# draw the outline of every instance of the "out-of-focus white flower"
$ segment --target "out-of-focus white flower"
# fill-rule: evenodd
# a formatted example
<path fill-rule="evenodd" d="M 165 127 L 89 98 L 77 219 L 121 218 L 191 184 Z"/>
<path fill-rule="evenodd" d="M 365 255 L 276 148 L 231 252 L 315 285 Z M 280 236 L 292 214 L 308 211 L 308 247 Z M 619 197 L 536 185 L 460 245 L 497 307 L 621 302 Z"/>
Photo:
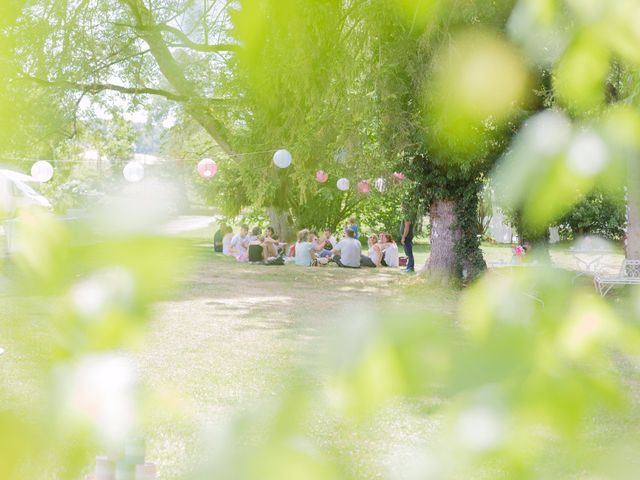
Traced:
<path fill-rule="evenodd" d="M 570 120 L 563 114 L 556 111 L 548 110 L 532 117 L 527 123 L 523 132 L 525 144 L 524 147 L 544 155 L 554 155 L 565 149 L 570 140 L 572 129 Z"/>
<path fill-rule="evenodd" d="M 571 144 L 568 151 L 567 160 L 570 167 L 576 174 L 584 176 L 594 176 L 600 173 L 606 165 L 609 157 L 607 147 L 605 143 L 596 132 L 587 130 L 577 134 Z"/>
<path fill-rule="evenodd" d="M 443 478 L 446 476 L 442 458 L 437 455 L 426 445 L 397 445 L 386 460 L 387 468 L 388 472 L 385 478 L 402 478 L 408 480 L 425 480 Z"/>
<path fill-rule="evenodd" d="M 100 271 L 74 285 L 70 292 L 70 300 L 75 311 L 84 318 L 94 318 L 107 311 L 110 307 L 119 306 L 127 307 L 133 303 L 135 290 L 135 279 L 129 271 L 121 267 L 112 267 Z"/>
<path fill-rule="evenodd" d="M 504 423 L 502 418 L 496 410 L 487 406 L 474 406 L 464 411 L 459 418 L 456 427 L 456 431 L 459 442 L 468 449 L 475 451 L 486 451 L 494 448 L 498 446 L 504 437 Z"/>
<path fill-rule="evenodd" d="M 76 365 L 66 367 L 60 372 L 62 405 L 62 411 L 66 419 L 77 422 L 89 422 L 105 440 L 112 442 L 120 442 L 130 434 L 134 427 L 136 410 L 135 405 L 135 396 L 136 376 L 131 362 L 124 358 L 111 354 L 106 354 L 86 358 Z"/>

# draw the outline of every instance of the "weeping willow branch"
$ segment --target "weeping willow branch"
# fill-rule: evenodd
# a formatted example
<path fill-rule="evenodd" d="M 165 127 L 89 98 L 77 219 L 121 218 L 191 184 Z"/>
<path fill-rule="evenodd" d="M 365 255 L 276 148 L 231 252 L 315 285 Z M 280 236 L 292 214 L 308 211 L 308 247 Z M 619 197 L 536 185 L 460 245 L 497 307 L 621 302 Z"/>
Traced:
<path fill-rule="evenodd" d="M 172 101 L 183 102 L 188 101 L 187 97 L 166 90 L 149 87 L 128 87 L 115 84 L 105 83 L 88 83 L 88 84 L 73 82 L 66 80 L 51 80 L 40 78 L 24 74 L 22 79 L 31 81 L 39 85 L 47 87 L 54 87 L 69 90 L 76 90 L 88 94 L 97 94 L 106 91 L 112 91 L 132 95 L 151 95 L 160 96 Z"/>

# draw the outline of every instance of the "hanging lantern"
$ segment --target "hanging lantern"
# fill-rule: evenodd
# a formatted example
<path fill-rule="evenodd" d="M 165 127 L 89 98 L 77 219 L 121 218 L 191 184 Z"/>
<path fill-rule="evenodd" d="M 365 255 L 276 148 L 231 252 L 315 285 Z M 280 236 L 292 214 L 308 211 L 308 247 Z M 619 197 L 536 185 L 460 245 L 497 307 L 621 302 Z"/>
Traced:
<path fill-rule="evenodd" d="M 218 168 L 217 164 L 213 159 L 205 158 L 198 163 L 197 168 L 198 173 L 201 177 L 206 178 L 213 178 L 217 174 Z"/>
<path fill-rule="evenodd" d="M 370 189 L 370 186 L 368 181 L 367 180 L 363 180 L 358 183 L 358 191 L 361 193 L 369 193 Z"/>
<path fill-rule="evenodd" d="M 273 161 L 277 167 L 283 169 L 289 167 L 292 162 L 292 156 L 290 152 L 284 149 L 276 151 L 273 157 Z"/>
<path fill-rule="evenodd" d="M 125 179 L 129 182 L 134 183 L 140 182 L 144 177 L 144 166 L 140 163 L 136 161 L 131 161 L 125 165 L 123 171 L 123 175 Z"/>
<path fill-rule="evenodd" d="M 382 178 L 378 178 L 375 182 L 375 186 L 378 191 L 382 193 L 383 192 L 384 192 L 386 187 L 386 183 L 384 179 Z"/>
<path fill-rule="evenodd" d="M 316 180 L 320 183 L 326 183 L 329 177 L 328 173 L 322 170 L 319 170 L 316 174 Z"/>
<path fill-rule="evenodd" d="M 348 179 L 346 178 L 340 178 L 337 182 L 336 184 L 338 189 L 342 191 L 346 191 L 349 189 L 350 183 Z"/>
<path fill-rule="evenodd" d="M 36 162 L 32 165 L 31 172 L 31 176 L 37 181 L 41 183 L 45 183 L 52 179 L 54 172 L 53 166 L 47 161 L 42 160 Z"/>
<path fill-rule="evenodd" d="M 400 182 L 404 181 L 406 177 L 405 176 L 403 173 L 399 172 L 394 172 L 393 175 L 394 180 Z"/>

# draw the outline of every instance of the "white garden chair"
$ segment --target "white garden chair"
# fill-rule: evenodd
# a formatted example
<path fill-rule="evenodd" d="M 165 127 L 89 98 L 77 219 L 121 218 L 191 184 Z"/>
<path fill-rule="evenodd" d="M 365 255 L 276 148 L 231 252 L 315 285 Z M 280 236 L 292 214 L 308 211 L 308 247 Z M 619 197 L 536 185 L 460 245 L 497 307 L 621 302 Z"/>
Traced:
<path fill-rule="evenodd" d="M 604 297 L 608 294 L 610 290 L 616 286 L 625 285 L 640 285 L 640 260 L 624 260 L 618 274 L 607 276 L 597 272 L 594 277 L 594 284 L 599 294 Z"/>

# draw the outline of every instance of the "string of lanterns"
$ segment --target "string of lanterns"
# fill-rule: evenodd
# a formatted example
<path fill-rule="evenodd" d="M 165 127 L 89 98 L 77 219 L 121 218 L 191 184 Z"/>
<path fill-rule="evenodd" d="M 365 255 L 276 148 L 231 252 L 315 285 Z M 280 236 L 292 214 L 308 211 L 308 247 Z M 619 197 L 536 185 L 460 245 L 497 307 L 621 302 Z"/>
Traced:
<path fill-rule="evenodd" d="M 47 183 L 54 177 L 54 168 L 51 163 L 45 160 L 38 160 L 32 166 L 30 172 L 32 177 L 39 183 Z M 123 176 L 128 182 L 135 183 L 141 182 L 144 177 L 145 171 L 144 165 L 137 161 L 130 161 L 123 167 Z"/>
<path fill-rule="evenodd" d="M 209 158 L 205 158 L 199 162 L 196 169 L 199 175 L 204 178 L 209 179 L 213 178 L 218 172 L 218 167 L 215 161 Z M 273 156 L 273 163 L 280 169 L 286 169 L 291 165 L 293 158 L 290 152 L 285 149 L 278 149 Z M 349 178 L 342 177 L 337 180 L 336 187 L 341 191 L 349 191 L 351 184 Z M 357 184 L 357 190 L 361 193 L 366 194 L 371 191 L 371 186 L 369 180 L 360 180 Z M 323 170 L 318 170 L 315 176 L 317 182 L 323 184 L 327 182 L 329 178 L 329 174 Z M 380 177 L 375 180 L 374 185 L 378 192 L 383 193 L 386 189 L 386 182 L 384 178 Z M 393 180 L 397 182 L 401 182 L 405 180 L 405 174 L 398 172 L 394 172 L 392 176 Z"/>
<path fill-rule="evenodd" d="M 34 163 L 31 168 L 31 176 L 37 181 L 41 183 L 45 183 L 51 180 L 54 174 L 54 169 L 50 162 L 45 160 L 41 160 Z M 123 176 L 125 180 L 131 183 L 137 183 L 143 180 L 145 175 L 145 169 L 143 164 L 137 161 L 130 161 L 123 167 Z M 215 177 L 218 172 L 218 165 L 212 158 L 204 158 L 197 165 L 196 170 L 199 175 L 206 179 L 211 179 Z M 291 165 L 293 158 L 290 152 L 285 149 L 278 149 L 273 156 L 273 163 L 280 169 L 286 169 Z M 341 191 L 348 191 L 352 185 L 348 178 L 342 177 L 336 181 L 336 187 Z M 369 180 L 360 180 L 357 184 L 357 190 L 361 193 L 366 194 L 371 191 L 371 186 Z M 386 189 L 386 180 L 380 176 L 372 183 L 378 192 L 383 193 Z M 315 176 L 317 182 L 323 184 L 329 180 L 329 174 L 323 170 L 318 170 Z M 397 182 L 401 182 L 405 180 L 405 174 L 398 172 L 394 172 L 392 176 L 393 180 Z"/>

